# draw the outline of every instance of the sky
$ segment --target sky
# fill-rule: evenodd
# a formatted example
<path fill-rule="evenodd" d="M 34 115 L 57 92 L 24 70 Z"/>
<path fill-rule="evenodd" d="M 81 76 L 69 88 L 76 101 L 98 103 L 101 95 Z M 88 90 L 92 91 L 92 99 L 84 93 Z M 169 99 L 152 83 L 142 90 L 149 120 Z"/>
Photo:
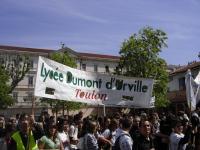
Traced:
<path fill-rule="evenodd" d="M 83 52 L 103 54 L 114 55 L 118 56 L 123 41 L 127 40 L 129 37 L 143 28 L 149 26 L 155 29 L 160 29 L 166 33 L 168 38 L 167 43 L 168 47 L 163 49 L 159 56 L 164 59 L 165 59 L 168 64 L 181 65 L 185 65 L 189 62 L 194 61 L 199 61 L 198 56 L 200 49 L 200 0 L 0 0 L 0 45 L 27 47 L 36 48 L 57 49 L 61 48 L 61 43 L 64 43 L 66 47 L 68 47 L 78 52 Z"/>

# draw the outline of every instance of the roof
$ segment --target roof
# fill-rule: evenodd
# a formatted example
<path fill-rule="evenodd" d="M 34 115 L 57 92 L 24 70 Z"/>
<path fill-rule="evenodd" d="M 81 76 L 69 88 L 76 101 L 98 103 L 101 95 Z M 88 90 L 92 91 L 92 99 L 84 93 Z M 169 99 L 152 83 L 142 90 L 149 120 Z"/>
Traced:
<path fill-rule="evenodd" d="M 89 53 L 85 53 L 79 52 L 79 54 L 78 52 L 79 56 L 85 58 L 83 57 L 90 58 L 97 58 L 110 59 L 118 60 L 121 58 L 119 56 L 107 55 L 99 54 Z"/>
<path fill-rule="evenodd" d="M 31 52 L 37 52 L 50 53 L 54 51 L 54 50 L 49 49 L 45 49 L 33 48 L 19 47 L 14 46 L 10 46 L 0 45 L 0 50 L 3 50 L 16 51 Z"/>
<path fill-rule="evenodd" d="M 119 60 L 120 58 L 119 56 L 107 55 L 100 54 L 88 53 L 78 52 L 74 51 L 69 48 L 64 48 L 64 50 L 70 51 L 71 54 L 72 52 L 76 55 L 77 55 L 81 58 L 88 58 L 99 59 L 97 58 L 104 59 L 108 59 Z M 31 52 L 37 52 L 50 53 L 55 51 L 57 50 L 50 49 L 46 49 L 34 48 L 18 47 L 14 46 L 10 46 L 0 45 L 0 52 L 1 50 L 16 51 Z M 61 49 L 60 49 L 61 51 L 63 50 Z"/>
<path fill-rule="evenodd" d="M 189 68 L 190 70 L 199 69 L 200 67 L 200 61 L 198 62 L 195 61 L 191 63 L 186 66 L 181 67 L 170 73 L 170 75 L 173 75 L 179 73 L 183 73 L 187 71 Z"/>

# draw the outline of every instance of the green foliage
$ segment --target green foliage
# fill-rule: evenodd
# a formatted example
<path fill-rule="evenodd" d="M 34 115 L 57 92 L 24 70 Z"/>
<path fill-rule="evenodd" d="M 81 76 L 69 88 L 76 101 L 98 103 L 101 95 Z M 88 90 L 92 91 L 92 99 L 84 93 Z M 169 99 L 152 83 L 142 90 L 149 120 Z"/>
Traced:
<path fill-rule="evenodd" d="M 68 66 L 73 68 L 77 67 L 75 59 L 69 55 L 67 51 L 63 51 L 65 52 L 59 52 L 51 53 L 50 55 L 50 59 L 51 59 L 60 63 Z"/>
<path fill-rule="evenodd" d="M 25 55 L 14 54 L 12 55 L 5 53 L 0 53 L 0 109 L 4 109 L 10 106 L 14 103 L 14 101 L 10 95 L 15 88 L 21 80 L 23 80 L 24 77 L 29 70 L 30 66 L 30 64 L 29 57 L 28 57 Z"/>
<path fill-rule="evenodd" d="M 6 72 L 3 68 L 1 64 L 0 67 L 0 109 L 6 109 L 7 107 L 12 105 L 13 104 L 13 100 L 11 96 L 10 97 L 9 93 L 11 87 L 8 85 L 9 79 L 8 72 Z"/>
<path fill-rule="evenodd" d="M 45 98 L 42 98 L 42 102 L 49 103 L 52 108 L 54 112 L 59 111 L 63 109 L 67 109 L 67 111 L 73 110 L 77 110 L 85 106 L 85 104 L 79 102 L 67 101 L 57 100 L 53 100 Z M 70 67 L 75 68 L 77 66 L 76 63 L 75 59 L 69 55 L 67 51 L 63 51 L 65 52 L 57 52 L 53 53 L 50 55 L 50 59 L 54 60 L 60 63 Z"/>
<path fill-rule="evenodd" d="M 167 65 L 165 61 L 161 58 L 159 58 L 159 54 L 161 51 L 161 49 L 167 47 L 166 41 L 167 39 L 166 33 L 160 30 L 154 30 L 154 29 L 150 27 L 146 27 L 142 29 L 141 29 L 138 34 L 134 34 L 122 43 L 122 46 L 119 52 L 121 56 L 119 64 L 116 71 L 117 74 L 121 74 L 127 76 L 134 77 L 149 78 L 153 78 L 155 81 L 153 93 L 154 96 L 155 94 L 156 102 L 156 106 L 159 107 L 163 107 L 167 105 L 168 103 L 166 96 L 167 92 L 168 74 L 166 71 L 167 69 Z"/>
<path fill-rule="evenodd" d="M 30 69 L 30 61 L 28 56 L 24 55 L 15 54 L 11 55 L 9 54 L 1 53 L 0 56 L 0 64 L 1 64 L 3 69 L 6 70 L 6 71 L 10 78 L 10 83 L 11 81 L 10 88 L 11 86 L 9 93 L 11 93 L 15 88 L 22 79 L 23 81 L 23 79 L 26 74 Z"/>

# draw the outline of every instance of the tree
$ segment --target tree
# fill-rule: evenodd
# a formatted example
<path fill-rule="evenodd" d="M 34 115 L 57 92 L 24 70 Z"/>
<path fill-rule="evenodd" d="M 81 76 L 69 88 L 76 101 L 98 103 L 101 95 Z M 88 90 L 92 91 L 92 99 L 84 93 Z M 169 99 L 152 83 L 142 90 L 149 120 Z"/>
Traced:
<path fill-rule="evenodd" d="M 29 70 L 30 66 L 30 64 L 29 57 L 25 55 L 14 54 L 12 55 L 6 53 L 2 53 L 1 51 L 0 56 L 0 96 L 0 109 L 4 109 L 14 104 L 14 100 L 9 94 L 13 93 L 12 92 L 21 80 L 23 80 L 24 77 Z"/>
<path fill-rule="evenodd" d="M 51 59 L 60 63 L 66 65 L 70 67 L 75 68 L 77 67 L 75 59 L 69 55 L 67 51 L 63 51 L 65 52 L 59 52 L 51 53 L 50 55 L 50 59 Z"/>
<path fill-rule="evenodd" d="M 11 93 L 15 88 L 22 79 L 23 81 L 23 79 L 28 71 L 29 71 L 30 67 L 30 61 L 28 56 L 24 55 L 15 54 L 11 55 L 5 53 L 1 53 L 0 56 L 0 63 L 2 67 L 7 73 L 10 78 L 10 88 L 9 93 Z"/>
<path fill-rule="evenodd" d="M 0 65 L 0 109 L 6 109 L 7 107 L 12 105 L 13 104 L 13 100 L 11 96 L 10 97 L 9 93 L 11 87 L 8 85 L 9 81 L 9 77 L 8 72 L 6 72 Z"/>
<path fill-rule="evenodd" d="M 75 110 L 79 109 L 84 106 L 84 104 L 79 102 L 65 101 L 57 100 L 53 100 L 45 98 L 42 98 L 42 102 L 46 102 L 49 103 L 52 108 L 55 112 L 58 112 L 59 110 L 63 110 L 63 116 L 64 114 L 64 109 L 67 109 L 68 113 L 69 113 L 70 110 Z M 68 66 L 74 68 L 76 68 L 76 62 L 74 58 L 69 55 L 67 51 L 63 51 L 65 52 L 59 52 L 51 53 L 50 55 L 50 59 L 54 60 L 60 63 Z"/>
<path fill-rule="evenodd" d="M 138 34 L 134 34 L 130 36 L 128 40 L 123 41 L 119 54 L 121 55 L 119 64 L 116 70 L 116 74 L 121 74 L 127 76 L 134 77 L 149 78 L 153 78 L 155 81 L 153 92 L 154 97 L 155 95 L 156 101 L 156 106 L 158 107 L 162 107 L 167 105 L 168 103 L 166 96 L 167 92 L 168 74 L 166 70 L 167 70 L 167 66 L 166 61 L 159 57 L 159 53 L 161 52 L 161 49 L 167 47 L 166 41 L 167 39 L 166 33 L 161 30 L 156 29 L 156 30 L 150 27 L 146 27 L 142 29 L 141 29 Z"/>

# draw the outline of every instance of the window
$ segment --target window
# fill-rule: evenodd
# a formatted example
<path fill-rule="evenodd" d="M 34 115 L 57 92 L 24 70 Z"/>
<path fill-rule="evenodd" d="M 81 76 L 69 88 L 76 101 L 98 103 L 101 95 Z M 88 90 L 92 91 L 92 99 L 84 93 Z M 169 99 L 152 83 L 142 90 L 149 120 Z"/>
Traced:
<path fill-rule="evenodd" d="M 26 101 L 28 101 L 28 96 L 23 96 L 24 103 Z"/>
<path fill-rule="evenodd" d="M 16 102 L 18 98 L 18 92 L 13 92 L 13 98 Z"/>
<path fill-rule="evenodd" d="M 32 101 L 33 99 L 33 94 L 34 93 L 30 92 L 28 94 L 28 101 Z"/>
<path fill-rule="evenodd" d="M 30 62 L 30 68 L 34 68 L 34 61 L 32 60 L 30 60 L 29 64 Z"/>
<path fill-rule="evenodd" d="M 111 72 L 109 70 L 109 66 L 105 66 L 105 72 L 107 73 Z"/>
<path fill-rule="evenodd" d="M 186 89 L 185 84 L 185 77 L 181 77 L 183 78 L 179 78 L 179 90 L 185 90 Z"/>
<path fill-rule="evenodd" d="M 33 85 L 33 76 L 29 76 L 28 79 L 28 85 Z"/>
<path fill-rule="evenodd" d="M 96 65 L 94 65 L 94 72 L 98 72 L 98 66 Z"/>
<path fill-rule="evenodd" d="M 82 70 L 86 71 L 86 64 L 82 64 Z"/>

